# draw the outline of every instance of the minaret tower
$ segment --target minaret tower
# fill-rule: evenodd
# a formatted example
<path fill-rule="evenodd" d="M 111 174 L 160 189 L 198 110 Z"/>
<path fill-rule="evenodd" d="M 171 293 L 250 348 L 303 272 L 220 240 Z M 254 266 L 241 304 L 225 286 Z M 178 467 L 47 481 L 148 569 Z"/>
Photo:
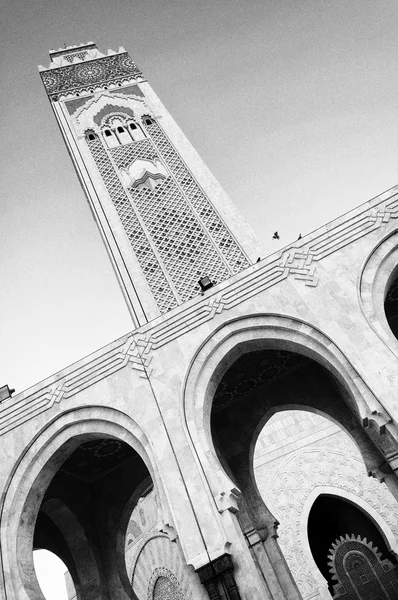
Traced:
<path fill-rule="evenodd" d="M 139 326 L 177 307 L 200 293 L 199 279 L 206 276 L 213 282 L 219 283 L 248 267 L 257 258 L 258 249 L 253 235 L 237 213 L 233 205 L 156 95 L 124 48 L 104 54 L 91 42 L 80 46 L 70 46 L 50 53 L 50 68 L 39 67 L 42 79 L 69 152 L 109 253 L 135 324 Z"/>

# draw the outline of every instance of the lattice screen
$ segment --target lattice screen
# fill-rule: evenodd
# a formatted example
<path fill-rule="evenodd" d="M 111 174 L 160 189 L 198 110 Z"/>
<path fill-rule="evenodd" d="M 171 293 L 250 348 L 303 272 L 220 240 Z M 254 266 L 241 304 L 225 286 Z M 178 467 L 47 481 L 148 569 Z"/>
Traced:
<path fill-rule="evenodd" d="M 218 282 L 225 280 L 230 276 L 229 271 L 207 234 L 191 210 L 172 178 L 168 178 L 152 191 L 147 188 L 130 190 L 131 195 L 165 265 L 168 272 L 171 276 L 174 284 L 182 301 L 186 301 L 195 296 L 200 292 L 198 281 L 201 277 L 210 273 L 212 278 Z"/>
<path fill-rule="evenodd" d="M 144 118 L 144 125 L 174 177 L 194 209 L 197 213 L 226 260 L 232 272 L 237 273 L 249 266 L 249 262 L 221 219 L 220 219 L 211 203 L 204 193 L 202 189 L 195 180 L 157 122 L 151 119 L 152 124 L 147 124 Z"/>
<path fill-rule="evenodd" d="M 154 587 L 153 594 L 153 600 L 184 600 L 184 598 L 181 591 L 173 581 L 166 577 L 161 576 L 157 580 Z"/>
<path fill-rule="evenodd" d="M 177 302 L 155 254 L 152 249 L 149 240 L 140 223 L 119 179 L 118 175 L 108 156 L 107 152 L 98 137 L 87 142 L 100 173 L 114 204 L 133 249 L 160 310 L 163 313 L 176 306 Z"/>
<path fill-rule="evenodd" d="M 206 275 L 218 283 L 249 266 L 249 262 L 221 219 L 157 123 L 153 120 L 149 126 L 144 118 L 145 127 L 151 138 L 127 144 L 111 149 L 106 148 L 99 137 L 88 141 L 92 154 L 120 217 L 161 313 L 196 296 L 201 291 L 197 281 Z M 136 159 L 162 162 L 170 175 L 153 189 L 146 187 L 129 188 L 127 193 L 122 185 L 118 169 L 128 169 Z"/>
<path fill-rule="evenodd" d="M 116 165 L 120 168 L 126 168 L 133 163 L 136 158 L 147 160 L 159 159 L 158 154 L 149 138 L 144 140 L 138 141 L 133 143 L 117 147 L 109 150 Z"/>
<path fill-rule="evenodd" d="M 80 51 L 82 52 L 77 52 L 69 54 L 64 55 L 63 58 L 69 62 L 72 63 L 74 58 L 77 57 L 81 60 L 84 60 L 88 53 L 87 51 Z"/>

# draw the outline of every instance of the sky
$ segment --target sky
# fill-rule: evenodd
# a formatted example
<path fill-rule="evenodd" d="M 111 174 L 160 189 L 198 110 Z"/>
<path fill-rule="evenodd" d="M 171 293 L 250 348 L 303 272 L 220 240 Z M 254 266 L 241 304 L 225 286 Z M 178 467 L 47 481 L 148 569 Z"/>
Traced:
<path fill-rule="evenodd" d="M 144 72 L 150 83 L 270 252 L 278 247 L 271 234 L 278 229 L 282 246 L 398 183 L 398 126 L 396 65 L 398 58 L 398 3 L 394 0 L 206 0 L 120 0 L 111 3 L 104 0 L 37 0 L 31 3 L 15 0 L 2 6 L 2 65 L 3 147 L 0 204 L 0 329 L 2 336 L 0 363 L 0 382 L 21 391 L 131 330 L 133 326 L 101 239 L 61 137 L 37 71 L 37 64 L 49 65 L 48 49 L 94 40 L 102 51 L 123 45 Z"/>
<path fill-rule="evenodd" d="M 64 563 L 53 553 L 46 550 L 36 550 L 34 553 L 34 562 L 35 568 L 38 578 L 39 584 L 46 600 L 67 600 L 68 598 L 65 581 L 65 573 L 67 569 Z"/>
<path fill-rule="evenodd" d="M 0 187 L 0 382 L 21 391 L 131 330 L 133 326 L 96 226 L 66 150 L 37 71 L 37 64 L 49 65 L 48 50 L 93 40 L 102 52 L 124 46 L 268 250 L 272 252 L 398 183 L 398 82 L 396 65 L 398 61 L 398 2 L 394 0 L 122 0 L 115 2 L 102 0 L 15 0 L 1 5 L 1 63 L 3 135 Z M 281 234 L 279 243 L 271 239 L 275 229 Z"/>

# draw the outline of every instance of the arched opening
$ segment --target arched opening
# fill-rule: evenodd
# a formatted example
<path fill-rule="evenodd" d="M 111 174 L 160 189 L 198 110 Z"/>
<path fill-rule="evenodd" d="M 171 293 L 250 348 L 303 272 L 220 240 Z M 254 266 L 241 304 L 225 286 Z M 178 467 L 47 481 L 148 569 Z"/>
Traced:
<path fill-rule="evenodd" d="M 109 148 L 113 148 L 118 146 L 121 144 L 120 143 L 116 135 L 112 129 L 107 128 L 103 130 L 104 136 L 104 138 L 106 143 Z"/>
<path fill-rule="evenodd" d="M 330 593 L 333 594 L 333 588 L 336 584 L 329 564 L 332 547 L 341 537 L 355 537 L 359 536 L 376 546 L 383 559 L 393 558 L 380 531 L 368 516 L 355 505 L 342 498 L 321 493 L 315 501 L 311 509 L 308 520 L 308 535 L 311 551 L 318 568 L 327 581 Z"/>
<path fill-rule="evenodd" d="M 145 136 L 140 126 L 134 122 L 130 122 L 129 124 L 130 134 L 132 137 L 133 141 L 137 141 L 141 140 L 145 138 Z"/>
<path fill-rule="evenodd" d="M 384 306 L 385 314 L 390 328 L 394 336 L 398 339 L 398 278 L 397 274 L 394 274 L 392 280 L 389 286 L 385 297 Z"/>
<path fill-rule="evenodd" d="M 46 600 L 74 600 L 76 593 L 72 579 L 69 574 L 66 566 L 57 555 L 47 550 L 35 550 L 33 554 L 34 565 L 38 581 L 41 589 Z"/>
<path fill-rule="evenodd" d="M 126 541 L 131 513 L 142 492 L 142 487 L 146 490 L 152 489 L 153 485 L 149 472 L 142 458 L 130 445 L 115 437 L 83 436 L 72 452 L 68 451 L 67 444 L 60 448 L 52 460 L 57 462 L 63 454 L 64 459 L 56 471 L 43 495 L 34 530 L 33 547 L 46 549 L 54 553 L 63 561 L 75 586 L 77 600 L 84 600 L 95 596 L 99 600 L 110 600 L 116 593 L 124 600 L 136 598 L 128 579 L 125 559 Z"/>
<path fill-rule="evenodd" d="M 275 562 L 275 573 L 286 596 L 290 598 L 310 598 L 319 593 L 328 594 L 326 582 L 318 571 L 308 545 L 307 529 L 308 513 L 304 515 L 307 499 L 314 487 L 339 488 L 342 494 L 364 494 L 376 513 L 378 507 L 382 513 L 381 520 L 390 518 L 388 511 L 393 514 L 393 522 L 398 523 L 396 502 L 385 485 L 367 477 L 366 470 L 371 471 L 373 464 L 382 464 L 383 458 L 362 427 L 354 407 L 355 403 L 342 382 L 324 366 L 307 356 L 282 348 L 260 348 L 258 343 L 256 349 L 241 355 L 227 368 L 218 383 L 213 399 L 211 414 L 211 430 L 214 448 L 226 472 L 241 492 L 238 519 L 249 544 L 255 530 L 261 539 L 265 553 L 274 557 L 280 552 L 280 562 Z M 261 462 L 255 450 L 256 443 L 262 450 Z M 290 569 L 279 574 L 284 560 Z M 259 475 L 259 466 L 263 468 L 263 476 Z M 269 576 L 265 569 L 264 576 Z"/>
<path fill-rule="evenodd" d="M 131 143 L 132 139 L 128 131 L 124 125 L 118 125 L 116 128 L 116 134 L 119 140 L 119 141 L 122 145 L 125 144 Z"/>

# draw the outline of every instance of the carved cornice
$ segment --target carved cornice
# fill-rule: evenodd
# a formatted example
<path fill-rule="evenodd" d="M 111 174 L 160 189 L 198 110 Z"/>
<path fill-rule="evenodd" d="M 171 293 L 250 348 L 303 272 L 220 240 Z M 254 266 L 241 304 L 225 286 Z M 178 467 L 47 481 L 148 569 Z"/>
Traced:
<path fill-rule="evenodd" d="M 150 378 L 153 352 L 214 318 L 219 313 L 229 310 L 261 293 L 289 277 L 303 281 L 306 286 L 316 287 L 318 283 L 316 263 L 385 225 L 392 219 L 398 219 L 398 187 L 396 187 L 286 248 L 267 259 L 253 265 L 222 284 L 219 290 L 202 298 L 190 301 L 157 320 L 143 326 L 94 355 L 93 359 L 82 361 L 71 367 L 66 376 L 63 372 L 49 384 L 43 383 L 43 387 L 29 394 L 29 390 L 4 402 L 0 408 L 0 436 L 52 407 L 55 403 L 72 396 L 129 364 L 145 378 Z"/>
<path fill-rule="evenodd" d="M 142 77 L 142 73 L 127 52 L 96 59 L 58 68 L 53 68 L 39 72 L 48 95 L 55 99 L 58 94 L 68 94 L 75 93 L 82 89 L 110 84 L 115 84 L 122 83 L 127 79 Z"/>

